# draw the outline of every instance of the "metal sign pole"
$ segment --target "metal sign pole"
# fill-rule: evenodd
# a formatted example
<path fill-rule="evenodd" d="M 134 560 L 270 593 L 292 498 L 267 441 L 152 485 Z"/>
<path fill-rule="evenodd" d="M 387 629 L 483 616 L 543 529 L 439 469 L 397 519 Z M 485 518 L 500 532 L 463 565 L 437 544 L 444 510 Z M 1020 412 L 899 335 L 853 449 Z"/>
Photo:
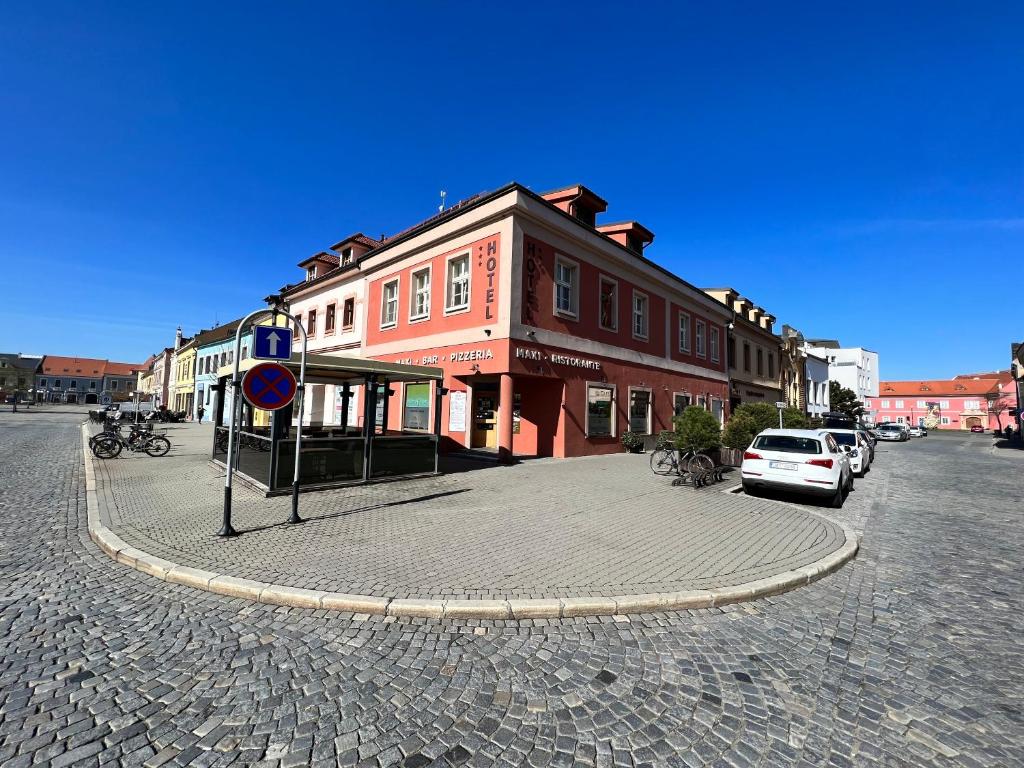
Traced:
<path fill-rule="evenodd" d="M 307 344 L 308 340 L 307 331 L 300 321 L 293 316 L 288 314 L 294 325 L 301 331 L 303 340 L 300 364 L 300 375 L 297 390 L 297 402 L 298 400 L 295 452 L 291 514 L 288 522 L 293 524 L 303 522 L 298 513 L 300 473 L 301 445 L 302 432 L 301 434 L 304 406 L 304 394 Z"/>
<path fill-rule="evenodd" d="M 234 466 L 233 456 L 236 445 L 236 424 L 239 412 L 241 383 L 239 377 L 241 338 L 243 328 L 256 316 L 269 313 L 270 309 L 262 309 L 250 313 L 240 321 L 236 330 L 233 358 L 233 370 L 231 386 L 232 398 L 231 418 L 228 427 L 228 440 L 226 460 L 226 470 L 223 509 L 223 523 L 218 535 L 224 537 L 239 535 L 231 523 L 232 485 Z"/>

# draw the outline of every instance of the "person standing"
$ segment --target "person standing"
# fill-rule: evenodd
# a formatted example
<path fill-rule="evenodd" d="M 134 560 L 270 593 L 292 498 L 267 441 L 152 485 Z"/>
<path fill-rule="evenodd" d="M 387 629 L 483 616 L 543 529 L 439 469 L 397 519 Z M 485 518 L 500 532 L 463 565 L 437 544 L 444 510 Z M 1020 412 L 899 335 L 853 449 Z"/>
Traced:
<path fill-rule="evenodd" d="M 197 422 L 202 422 L 203 416 L 205 411 L 203 406 L 199 404 L 197 411 Z"/>

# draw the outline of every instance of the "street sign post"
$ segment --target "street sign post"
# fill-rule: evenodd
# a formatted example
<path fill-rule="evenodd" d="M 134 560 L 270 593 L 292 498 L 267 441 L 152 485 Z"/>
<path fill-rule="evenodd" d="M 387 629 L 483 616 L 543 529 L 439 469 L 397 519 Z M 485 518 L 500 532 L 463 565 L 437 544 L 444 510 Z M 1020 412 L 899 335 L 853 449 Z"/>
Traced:
<path fill-rule="evenodd" d="M 779 417 L 779 428 L 782 429 L 783 427 L 783 411 L 786 407 L 786 402 L 781 401 L 777 401 L 774 406 L 778 409 Z"/>
<path fill-rule="evenodd" d="M 100 398 L 100 404 L 104 406 L 108 406 L 112 404 L 113 400 L 112 396 L 108 393 L 103 393 Z"/>
<path fill-rule="evenodd" d="M 248 402 L 258 409 L 270 411 L 278 410 L 285 407 L 292 402 L 297 390 L 296 379 L 289 369 L 279 363 L 268 362 L 255 365 L 245 373 L 242 380 L 242 392 Z"/>
<path fill-rule="evenodd" d="M 290 359 L 293 340 L 291 329 L 274 326 L 264 326 L 256 325 L 253 331 L 253 357 L 257 359 L 270 360 L 286 360 Z"/>
<path fill-rule="evenodd" d="M 296 399 L 297 421 L 295 440 L 295 456 L 293 480 L 293 493 L 290 523 L 302 523 L 298 513 L 299 478 L 302 435 L 302 417 L 308 335 L 299 319 L 276 306 L 272 309 L 262 309 L 250 313 L 241 320 L 237 326 L 233 353 L 234 365 L 231 383 L 232 391 L 232 411 L 229 422 L 222 529 L 217 534 L 223 538 L 238 535 L 231 522 L 232 485 L 234 468 L 237 461 L 237 425 L 241 413 L 243 382 L 238 375 L 241 358 L 241 336 L 256 317 L 268 315 L 274 320 L 280 315 L 287 317 L 302 334 L 302 345 L 298 384 L 289 369 L 277 364 L 265 363 L 252 367 L 246 376 L 250 386 L 244 397 L 257 407 L 266 410 L 278 410 Z M 273 326 L 254 326 L 253 358 L 291 359 L 292 329 Z M 249 380 L 249 373 L 268 365 L 285 372 L 287 377 L 278 376 L 268 369 L 264 369 L 264 375 Z"/>

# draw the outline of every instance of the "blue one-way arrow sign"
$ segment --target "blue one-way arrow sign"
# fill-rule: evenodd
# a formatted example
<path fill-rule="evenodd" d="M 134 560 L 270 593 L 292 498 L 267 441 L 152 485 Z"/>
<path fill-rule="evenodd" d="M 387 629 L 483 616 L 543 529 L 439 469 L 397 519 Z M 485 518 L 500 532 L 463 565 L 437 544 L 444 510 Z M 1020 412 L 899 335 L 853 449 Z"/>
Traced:
<path fill-rule="evenodd" d="M 253 357 L 257 359 L 274 360 L 287 360 L 291 357 L 292 339 L 292 329 L 273 326 L 254 326 Z"/>

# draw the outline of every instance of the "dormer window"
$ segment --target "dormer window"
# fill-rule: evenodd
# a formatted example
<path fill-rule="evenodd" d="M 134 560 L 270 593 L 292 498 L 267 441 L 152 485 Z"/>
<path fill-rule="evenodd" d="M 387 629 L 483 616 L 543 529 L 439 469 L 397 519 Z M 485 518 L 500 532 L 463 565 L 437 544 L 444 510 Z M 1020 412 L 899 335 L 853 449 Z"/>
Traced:
<path fill-rule="evenodd" d="M 353 250 L 350 246 L 342 251 L 342 256 L 341 263 L 343 266 L 352 263 L 353 257 Z"/>
<path fill-rule="evenodd" d="M 306 280 L 311 281 L 315 279 L 316 275 L 316 268 L 312 266 L 307 268 L 306 273 Z"/>

